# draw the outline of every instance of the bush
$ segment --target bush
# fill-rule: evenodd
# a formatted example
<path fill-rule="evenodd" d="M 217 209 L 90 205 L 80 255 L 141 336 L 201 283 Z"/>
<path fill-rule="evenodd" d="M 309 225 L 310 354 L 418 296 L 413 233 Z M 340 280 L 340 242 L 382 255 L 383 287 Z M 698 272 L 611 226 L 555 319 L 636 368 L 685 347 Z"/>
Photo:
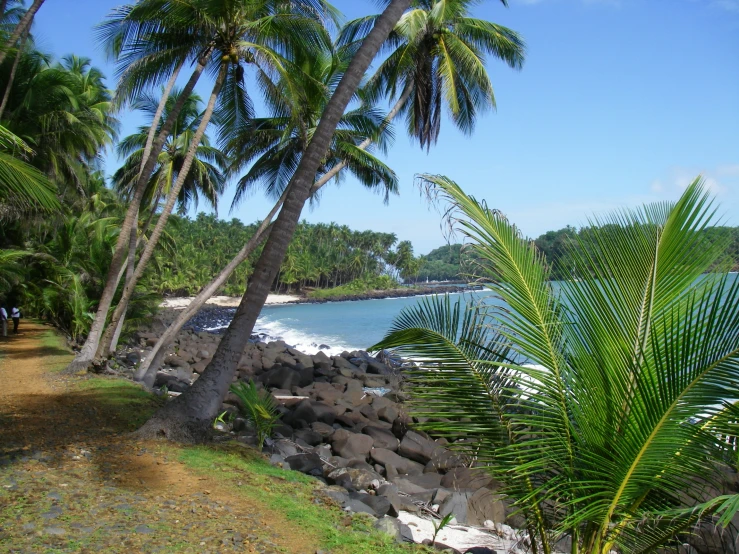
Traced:
<path fill-rule="evenodd" d="M 257 434 L 258 447 L 260 451 L 263 446 L 265 439 L 271 435 L 272 431 L 280 417 L 278 413 L 276 404 L 272 396 L 265 390 L 258 390 L 252 380 L 247 383 L 241 382 L 231 385 L 230 390 L 241 400 L 240 410 L 245 419 L 253 426 Z"/>

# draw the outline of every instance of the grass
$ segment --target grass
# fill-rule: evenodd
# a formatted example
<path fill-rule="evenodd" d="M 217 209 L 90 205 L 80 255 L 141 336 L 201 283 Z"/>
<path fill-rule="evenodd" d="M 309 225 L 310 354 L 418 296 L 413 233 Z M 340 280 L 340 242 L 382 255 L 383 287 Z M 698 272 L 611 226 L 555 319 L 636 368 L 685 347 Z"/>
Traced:
<path fill-rule="evenodd" d="M 210 475 L 228 484 L 236 494 L 270 507 L 284 515 L 292 525 L 315 537 L 322 547 L 333 553 L 352 554 L 407 554 L 411 552 L 427 552 L 424 548 L 417 545 L 400 545 L 372 528 L 372 518 L 363 514 L 355 514 L 350 517 L 329 500 L 319 501 L 320 495 L 316 494 L 316 480 L 297 472 L 284 470 L 271 465 L 255 451 L 238 446 L 224 446 L 216 447 L 190 447 L 180 450 L 180 460 L 198 473 Z"/>
<path fill-rule="evenodd" d="M 379 290 L 385 291 L 399 288 L 398 282 L 388 276 L 379 276 L 381 277 L 364 278 L 356 279 L 343 285 L 328 289 L 317 289 L 311 292 L 308 297 L 318 299 L 357 295 Z"/>
<path fill-rule="evenodd" d="M 408 554 L 412 552 L 428 552 L 427 548 L 417 545 L 401 545 L 372 528 L 373 519 L 363 514 L 349 515 L 318 491 L 319 482 L 303 474 L 274 467 L 256 450 L 236 444 L 184 447 L 169 443 L 162 443 L 156 447 L 166 458 L 180 460 L 183 468 L 201 477 L 204 488 L 210 480 L 214 492 L 212 500 L 219 499 L 219 493 L 253 508 L 263 521 L 274 523 L 276 532 L 287 533 L 295 540 L 317 545 L 323 550 L 336 554 Z M 95 419 L 106 422 L 105 427 L 116 433 L 132 432 L 150 417 L 163 401 L 134 383 L 110 377 L 91 376 L 70 379 L 70 386 L 65 395 L 68 402 L 94 412 Z M 15 539 L 3 531 L 3 522 L 20 525 L 31 521 L 31 516 L 49 508 L 45 493 L 49 486 L 45 478 L 19 483 L 28 489 L 10 503 L 5 488 L 0 489 L 0 525 L 0 550 Z M 88 490 L 89 495 L 79 499 L 58 521 L 65 524 L 87 520 L 88 504 L 93 505 L 99 501 L 95 495 L 101 493 L 96 486 L 82 484 L 86 477 L 65 475 L 60 468 L 48 475 L 50 482 L 73 482 L 73 489 L 81 491 Z M 49 329 L 39 335 L 39 350 L 49 354 L 44 369 L 57 372 L 66 366 L 71 357 L 61 336 Z M 108 548 L 111 540 L 102 529 L 84 538 L 67 537 L 65 546 L 59 551 L 68 551 L 79 540 L 79 548 Z M 139 507 L 136 514 L 117 514 L 117 523 L 130 520 L 133 527 L 136 517 L 150 522 L 153 529 L 157 527 L 161 507 L 153 504 Z M 194 529 L 185 536 L 167 538 L 167 551 L 196 552 L 199 548 Z M 134 536 L 128 548 L 135 550 L 146 537 Z M 33 509 L 25 506 L 33 498 Z M 106 517 L 101 513 L 97 519 L 102 521 Z M 48 552 L 57 551 L 53 544 Z M 15 475 L 27 475 L 23 470 Z M 286 532 L 285 521 L 290 522 Z M 104 493 L 114 495 L 121 492 Z"/>

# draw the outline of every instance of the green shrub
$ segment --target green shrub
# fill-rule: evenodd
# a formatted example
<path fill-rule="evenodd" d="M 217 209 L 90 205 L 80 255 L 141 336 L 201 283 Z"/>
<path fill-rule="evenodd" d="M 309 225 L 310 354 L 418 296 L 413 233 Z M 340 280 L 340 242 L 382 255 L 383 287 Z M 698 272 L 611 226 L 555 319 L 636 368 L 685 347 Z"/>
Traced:
<path fill-rule="evenodd" d="M 258 446 L 260 450 L 263 446 L 265 439 L 269 437 L 280 416 L 277 412 L 277 406 L 272 396 L 265 390 L 258 390 L 252 380 L 247 383 L 241 382 L 231 385 L 230 390 L 238 397 L 241 403 L 240 409 L 245 419 L 252 424 L 257 434 L 257 438 Z"/>

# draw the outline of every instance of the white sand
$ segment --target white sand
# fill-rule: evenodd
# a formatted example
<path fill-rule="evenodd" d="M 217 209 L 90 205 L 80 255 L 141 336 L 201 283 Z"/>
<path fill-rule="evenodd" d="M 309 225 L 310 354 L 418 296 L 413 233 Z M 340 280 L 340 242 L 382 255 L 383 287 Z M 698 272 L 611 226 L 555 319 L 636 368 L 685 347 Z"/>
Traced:
<path fill-rule="evenodd" d="M 165 299 L 160 305 L 161 307 L 177 309 L 183 309 L 191 303 L 194 297 L 171 297 Z M 225 307 L 237 307 L 241 301 L 241 297 L 213 296 L 205 303 Z M 266 300 L 265 305 L 272 305 L 283 304 L 299 300 L 299 296 L 280 294 L 270 294 Z"/>

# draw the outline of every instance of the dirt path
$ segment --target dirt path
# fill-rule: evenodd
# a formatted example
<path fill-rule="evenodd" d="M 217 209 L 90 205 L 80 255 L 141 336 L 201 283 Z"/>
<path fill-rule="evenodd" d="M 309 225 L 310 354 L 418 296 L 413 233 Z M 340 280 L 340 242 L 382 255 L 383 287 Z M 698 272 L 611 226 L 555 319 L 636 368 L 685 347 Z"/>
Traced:
<path fill-rule="evenodd" d="M 114 380 L 91 388 L 84 379 L 64 377 L 57 372 L 72 359 L 49 328 L 23 320 L 19 335 L 0 340 L 0 552 L 265 552 L 316 553 L 315 541 L 292 528 L 279 512 L 247 502 L 216 478 L 193 473 L 179 461 L 177 448 L 132 440 L 128 434 L 151 407 L 152 400 L 140 391 Z"/>

